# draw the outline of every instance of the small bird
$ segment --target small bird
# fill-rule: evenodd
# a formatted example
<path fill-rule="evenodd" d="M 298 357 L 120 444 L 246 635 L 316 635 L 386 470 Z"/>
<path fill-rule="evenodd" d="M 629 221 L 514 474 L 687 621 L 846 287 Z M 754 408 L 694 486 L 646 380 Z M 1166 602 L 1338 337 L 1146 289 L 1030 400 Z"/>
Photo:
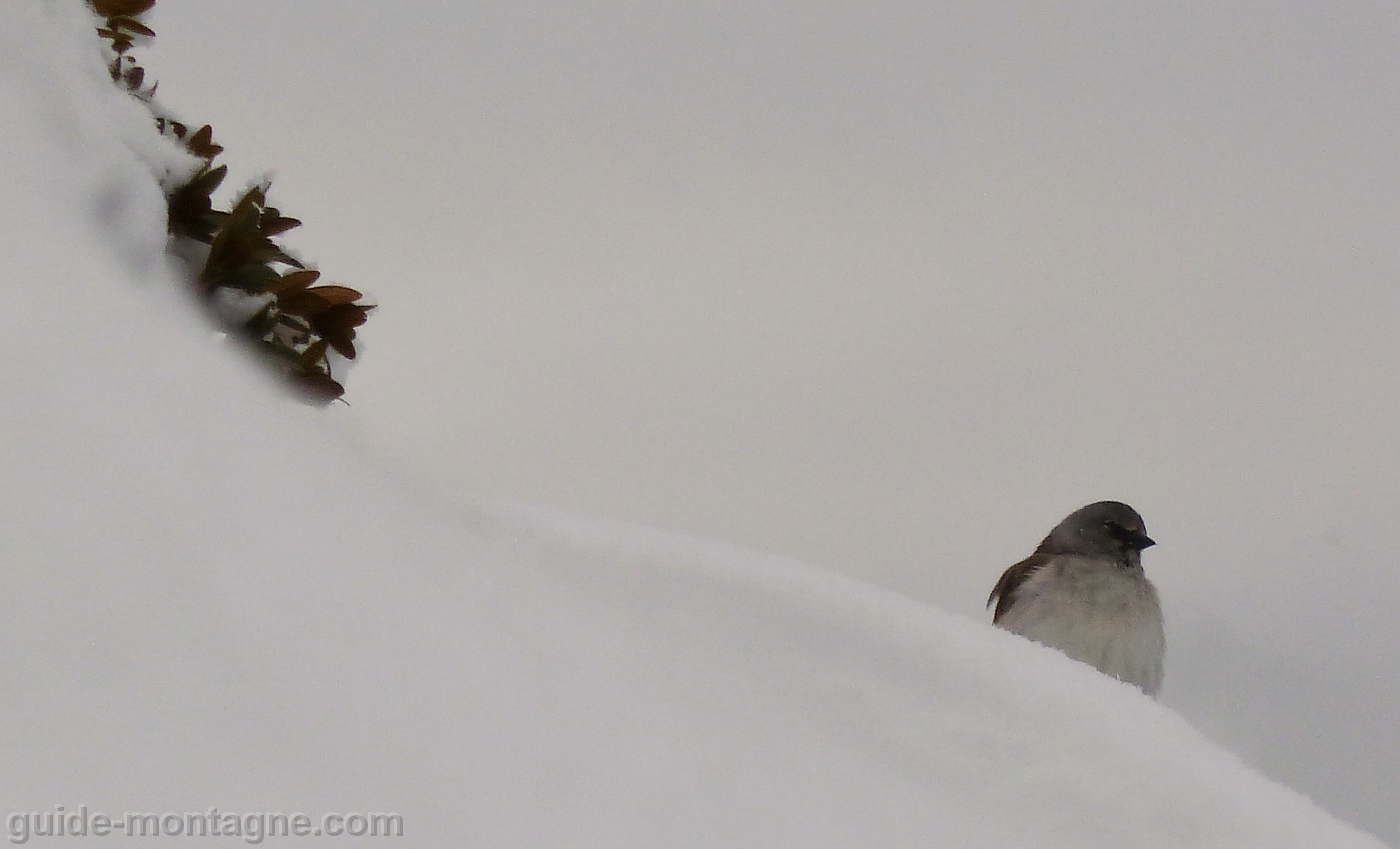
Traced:
<path fill-rule="evenodd" d="M 1106 500 L 1078 509 L 1057 525 L 1030 556 L 1006 570 L 990 594 L 987 606 L 996 605 L 992 621 L 999 627 L 1054 648 L 1113 677 L 1135 685 L 1154 698 L 1162 683 L 1165 642 L 1162 613 L 1156 590 L 1141 566 L 1141 550 L 1156 544 L 1146 534 L 1142 517 L 1130 505 Z"/>

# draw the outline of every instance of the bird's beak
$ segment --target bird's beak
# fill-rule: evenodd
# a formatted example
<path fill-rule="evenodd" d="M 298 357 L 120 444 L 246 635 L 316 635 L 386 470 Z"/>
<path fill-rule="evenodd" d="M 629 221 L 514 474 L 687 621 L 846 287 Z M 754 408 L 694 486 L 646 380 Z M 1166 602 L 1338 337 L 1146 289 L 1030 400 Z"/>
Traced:
<path fill-rule="evenodd" d="M 1107 525 L 1108 533 L 1122 545 L 1125 550 L 1135 550 L 1140 551 L 1148 547 L 1155 545 L 1155 541 L 1148 537 L 1144 532 L 1133 529 L 1126 528 L 1114 522 Z"/>

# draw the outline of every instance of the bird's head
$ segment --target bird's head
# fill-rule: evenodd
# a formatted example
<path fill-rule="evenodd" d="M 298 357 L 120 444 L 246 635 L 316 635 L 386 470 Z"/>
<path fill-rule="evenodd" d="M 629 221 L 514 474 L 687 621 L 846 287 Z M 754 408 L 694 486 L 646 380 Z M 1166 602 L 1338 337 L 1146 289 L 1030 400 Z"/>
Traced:
<path fill-rule="evenodd" d="M 1139 562 L 1138 552 L 1156 543 L 1146 535 L 1144 520 L 1135 510 L 1126 504 L 1114 501 L 1102 501 L 1085 506 L 1071 514 L 1052 530 L 1037 549 L 1037 553 L 1112 557 L 1131 564 Z"/>

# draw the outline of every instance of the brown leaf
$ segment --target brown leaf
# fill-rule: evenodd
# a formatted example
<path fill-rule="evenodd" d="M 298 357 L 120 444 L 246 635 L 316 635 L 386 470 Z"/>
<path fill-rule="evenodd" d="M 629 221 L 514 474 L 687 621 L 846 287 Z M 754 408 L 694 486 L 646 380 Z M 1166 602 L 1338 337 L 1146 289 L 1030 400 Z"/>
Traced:
<path fill-rule="evenodd" d="M 370 305 L 340 304 L 332 306 L 316 319 L 318 320 L 312 324 L 322 326 L 328 329 L 335 329 L 339 328 L 352 329 L 361 325 L 367 321 L 367 312 L 375 307 Z"/>
<path fill-rule="evenodd" d="M 310 319 L 330 308 L 332 305 L 314 294 L 314 290 L 303 290 L 292 294 L 279 297 L 278 306 L 282 312 L 303 317 Z"/>
<path fill-rule="evenodd" d="M 106 28 L 97 28 L 98 34 L 111 42 L 113 49 L 119 55 L 127 52 L 134 44 L 132 37 L 128 34 L 119 31 Z M 113 80 L 117 78 L 120 73 L 119 63 L 115 63 L 112 67 Z"/>
<path fill-rule="evenodd" d="M 329 404 L 344 395 L 344 387 L 329 376 L 318 371 L 291 371 L 288 376 L 290 383 L 307 402 Z"/>
<path fill-rule="evenodd" d="M 367 311 L 373 307 L 349 304 L 333 305 L 310 318 L 313 329 L 326 339 L 335 350 L 348 359 L 354 359 L 356 354 L 353 344 L 355 333 L 354 328 L 364 323 L 367 319 Z"/>
<path fill-rule="evenodd" d="M 207 243 L 211 242 L 223 223 L 225 213 L 213 211 L 210 196 L 227 173 L 226 165 L 216 168 L 203 170 L 187 184 L 177 189 L 171 196 L 168 203 L 168 217 L 170 230 Z"/>
<path fill-rule="evenodd" d="M 186 147 L 191 153 L 206 159 L 212 159 L 225 149 L 212 141 L 212 127 L 206 124 L 194 133 L 186 143 Z"/>
<path fill-rule="evenodd" d="M 271 217 L 265 213 L 260 223 L 260 231 L 267 236 L 277 235 L 300 226 L 302 222 L 297 219 L 279 216 L 273 209 Z"/>
<path fill-rule="evenodd" d="M 309 269 L 303 269 L 281 275 L 280 280 L 267 290 L 278 295 L 287 295 L 306 288 L 316 281 L 320 275 L 320 271 Z"/>
<path fill-rule="evenodd" d="M 314 287 L 308 291 L 317 295 L 332 305 L 345 304 L 350 303 L 362 297 L 362 293 L 348 287 L 332 285 Z"/>
<path fill-rule="evenodd" d="M 263 239 L 269 249 L 264 252 L 266 261 L 281 263 L 299 269 L 304 268 L 303 263 L 296 258 L 286 253 L 268 240 Z"/>
<path fill-rule="evenodd" d="M 150 10 L 155 4 L 155 0 L 89 0 L 90 6 L 100 15 L 105 17 L 124 16 L 138 16 Z"/>
<path fill-rule="evenodd" d="M 128 16 L 122 15 L 120 16 L 113 16 L 108 19 L 107 26 L 114 29 L 119 29 L 136 34 L 149 37 L 153 37 L 157 34 L 146 25 L 135 19 Z"/>
<path fill-rule="evenodd" d="M 255 187 L 245 193 L 237 202 L 214 237 L 200 279 L 208 289 L 221 285 L 219 281 L 233 270 L 247 264 L 258 249 L 259 238 L 256 229 L 256 225 L 259 209 L 257 200 L 260 194 Z"/>
<path fill-rule="evenodd" d="M 332 337 L 328 338 L 335 350 L 347 359 L 352 361 L 356 356 L 356 352 L 353 345 L 354 333 L 350 332 L 348 333 L 339 333 Z"/>

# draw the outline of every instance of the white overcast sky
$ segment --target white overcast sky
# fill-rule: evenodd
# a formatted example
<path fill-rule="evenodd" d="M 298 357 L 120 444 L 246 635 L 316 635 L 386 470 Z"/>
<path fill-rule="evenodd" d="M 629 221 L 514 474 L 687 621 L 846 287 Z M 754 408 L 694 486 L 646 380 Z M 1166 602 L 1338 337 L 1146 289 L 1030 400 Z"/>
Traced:
<path fill-rule="evenodd" d="M 1392 793 L 1400 752 L 1392 727 L 1400 702 L 1399 573 L 1392 543 L 1400 501 L 1400 257 L 1400 8 L 1391 3 L 644 2 L 162 0 L 150 20 L 160 36 L 142 54 L 167 105 L 193 123 L 212 122 L 236 183 L 274 172 L 273 203 L 307 223 L 287 241 L 335 281 L 366 290 L 378 304 L 340 417 L 373 449 L 434 474 L 464 497 L 518 499 L 695 533 L 820 563 L 976 617 L 994 578 L 1074 507 L 1108 497 L 1136 505 L 1160 545 L 1145 557 L 1167 605 L 1170 642 L 1165 701 L 1254 762 L 1395 842 L 1400 834 Z"/>

